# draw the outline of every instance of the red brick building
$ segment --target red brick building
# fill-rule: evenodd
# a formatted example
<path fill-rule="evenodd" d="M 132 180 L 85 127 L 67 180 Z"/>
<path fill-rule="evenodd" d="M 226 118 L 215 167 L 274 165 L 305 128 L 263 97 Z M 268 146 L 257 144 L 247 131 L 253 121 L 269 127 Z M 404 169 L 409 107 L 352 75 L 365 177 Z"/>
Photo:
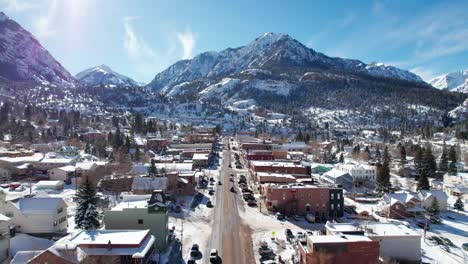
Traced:
<path fill-rule="evenodd" d="M 282 173 L 282 174 L 305 175 L 309 176 L 311 172 L 310 167 L 306 167 L 300 164 L 296 164 L 291 162 L 282 162 L 260 161 L 250 161 L 250 167 L 251 173 L 255 176 L 256 171 L 257 172 Z"/>
<path fill-rule="evenodd" d="M 327 219 L 330 214 L 330 188 L 327 186 L 322 186 L 298 184 L 281 185 L 275 184 L 266 184 L 262 186 L 262 193 L 265 197 L 265 202 L 269 211 L 280 212 L 286 215 L 298 214 L 300 215 L 311 214 L 315 214 L 316 220 Z"/>
<path fill-rule="evenodd" d="M 379 251 L 380 247 L 378 241 L 373 241 L 365 236 L 355 235 L 334 235 L 332 236 L 309 236 L 306 243 L 299 243 L 298 248 L 300 255 L 299 263 L 304 264 L 326 264 L 330 263 L 337 264 L 358 263 L 363 264 L 374 264 L 379 262 Z"/>
<path fill-rule="evenodd" d="M 270 151 L 249 151 L 244 155 L 246 160 L 250 161 L 253 160 L 274 160 L 275 158 L 272 152 Z"/>
<path fill-rule="evenodd" d="M 243 150 L 249 151 L 250 150 L 271 150 L 272 146 L 270 144 L 258 143 L 242 143 L 240 147 Z"/>

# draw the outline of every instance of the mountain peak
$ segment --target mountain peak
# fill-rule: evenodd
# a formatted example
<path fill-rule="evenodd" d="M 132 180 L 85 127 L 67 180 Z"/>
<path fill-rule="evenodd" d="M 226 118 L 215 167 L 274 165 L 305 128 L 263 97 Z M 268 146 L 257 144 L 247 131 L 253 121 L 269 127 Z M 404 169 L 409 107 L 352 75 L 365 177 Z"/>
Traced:
<path fill-rule="evenodd" d="M 451 91 L 461 92 L 464 93 L 468 93 L 468 70 L 466 69 L 464 70 L 460 70 L 452 72 L 439 76 L 435 78 L 429 82 L 433 87 L 440 89 L 445 89 Z"/>
<path fill-rule="evenodd" d="M 10 19 L 9 18 L 5 13 L 4 13 L 0 11 L 0 22 L 2 22 Z"/>
<path fill-rule="evenodd" d="M 49 85 L 50 84 L 63 87 L 70 87 L 74 86 L 74 80 L 70 73 L 41 45 L 33 35 L 7 16 L 4 12 L 0 12 L 0 39 L 0 76 L 6 79 L 14 81 L 29 82 L 39 84 Z"/>
<path fill-rule="evenodd" d="M 97 86 L 101 85 L 128 86 L 136 86 L 140 85 L 137 82 L 130 78 L 114 71 L 108 66 L 104 64 L 100 64 L 102 65 L 95 66 L 78 73 L 75 77 L 81 82 L 88 85 Z"/>

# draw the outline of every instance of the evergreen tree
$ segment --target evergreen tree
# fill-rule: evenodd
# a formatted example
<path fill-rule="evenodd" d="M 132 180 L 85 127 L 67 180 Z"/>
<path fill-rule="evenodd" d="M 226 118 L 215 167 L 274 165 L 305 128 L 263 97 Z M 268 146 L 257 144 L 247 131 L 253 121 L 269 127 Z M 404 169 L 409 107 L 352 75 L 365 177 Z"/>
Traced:
<path fill-rule="evenodd" d="M 451 146 L 449 152 L 449 157 L 450 163 L 448 169 L 448 173 L 453 175 L 457 175 L 457 165 L 456 167 L 457 161 L 457 155 L 456 150 L 454 146 Z"/>
<path fill-rule="evenodd" d="M 423 148 L 422 148 L 419 146 L 417 146 L 415 158 L 414 156 L 414 164 L 416 169 L 419 175 L 420 173 L 421 175 L 423 168 Z"/>
<path fill-rule="evenodd" d="M 460 197 L 459 196 L 454 204 L 454 208 L 458 211 L 464 211 L 464 204 Z"/>
<path fill-rule="evenodd" d="M 92 153 L 90 144 L 88 143 L 86 143 L 85 150 L 86 155 L 87 154 L 91 154 Z"/>
<path fill-rule="evenodd" d="M 141 157 L 141 152 L 138 146 L 136 146 L 135 153 L 134 157 L 135 161 L 140 161 Z"/>
<path fill-rule="evenodd" d="M 428 213 L 432 216 L 438 216 L 440 213 L 440 209 L 438 201 L 436 198 L 434 198 L 429 208 L 427 208 Z"/>
<path fill-rule="evenodd" d="M 341 153 L 339 158 L 339 162 L 342 163 L 344 163 L 344 158 L 343 153 Z"/>
<path fill-rule="evenodd" d="M 445 145 L 444 143 L 443 150 L 443 151 L 440 158 L 439 167 L 439 171 L 446 172 L 447 172 L 448 168 L 448 161 L 447 150 Z"/>
<path fill-rule="evenodd" d="M 390 170 L 389 166 L 390 162 L 390 158 L 387 147 L 385 147 L 384 152 L 383 159 L 383 163 L 378 162 L 377 167 L 377 168 L 376 191 L 380 193 L 386 193 L 390 192 L 391 187 L 390 176 Z"/>
<path fill-rule="evenodd" d="M 400 148 L 400 155 L 401 163 L 404 164 L 406 163 L 406 151 L 405 146 L 402 145 Z"/>
<path fill-rule="evenodd" d="M 158 173 L 157 167 L 156 167 L 154 159 L 152 159 L 151 162 L 151 164 L 149 168 L 148 169 L 148 175 L 153 178 L 159 176 Z"/>
<path fill-rule="evenodd" d="M 299 130 L 298 134 L 296 136 L 296 141 L 303 141 L 303 135 L 301 130 Z"/>
<path fill-rule="evenodd" d="M 429 190 L 430 188 L 429 182 L 427 177 L 426 170 L 422 170 L 421 175 L 420 173 L 419 179 L 417 185 L 417 189 L 420 190 Z"/>
<path fill-rule="evenodd" d="M 98 198 L 96 195 L 96 191 L 94 187 L 87 181 L 81 185 L 76 195 L 77 204 L 77 208 L 75 216 L 75 222 L 76 226 L 82 229 L 87 230 L 93 230 L 98 228 L 100 224 L 99 221 L 99 214 L 97 210 L 96 206 L 98 202 Z"/>
<path fill-rule="evenodd" d="M 433 177 L 435 174 L 437 167 L 435 160 L 435 158 L 432 153 L 430 146 L 428 146 L 425 150 L 423 156 L 423 170 L 425 170 L 428 177 Z"/>

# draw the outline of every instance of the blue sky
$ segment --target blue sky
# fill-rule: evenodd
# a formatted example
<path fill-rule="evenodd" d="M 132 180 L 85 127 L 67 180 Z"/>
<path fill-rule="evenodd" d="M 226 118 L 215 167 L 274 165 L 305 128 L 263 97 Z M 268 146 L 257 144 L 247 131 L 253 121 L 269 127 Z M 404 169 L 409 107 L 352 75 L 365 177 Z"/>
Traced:
<path fill-rule="evenodd" d="M 437 75 L 452 71 L 468 68 L 468 1 L 363 1 L 260 1 L 237 0 L 233 1 L 206 1 L 110 0 L 0 0 L 0 9 L 35 35 L 45 48 L 73 74 L 95 65 L 104 64 L 138 81 L 148 82 L 158 73 L 180 59 L 188 58 L 205 51 L 218 51 L 226 48 L 245 45 L 264 32 L 277 32 L 286 33 L 308 46 L 327 55 L 359 59 L 365 62 L 382 62 L 413 71 L 427 80 Z"/>

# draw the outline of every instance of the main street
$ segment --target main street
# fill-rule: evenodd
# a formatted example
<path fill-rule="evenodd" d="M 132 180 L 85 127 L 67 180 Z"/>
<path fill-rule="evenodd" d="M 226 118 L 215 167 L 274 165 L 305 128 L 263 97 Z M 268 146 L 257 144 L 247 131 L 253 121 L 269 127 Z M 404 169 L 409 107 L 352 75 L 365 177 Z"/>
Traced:
<path fill-rule="evenodd" d="M 242 264 L 255 263 L 251 233 L 249 226 L 243 222 L 239 214 L 239 210 L 244 206 L 242 200 L 239 195 L 240 191 L 234 182 L 229 181 L 230 175 L 235 173 L 229 166 L 231 163 L 232 154 L 230 149 L 223 149 L 223 160 L 221 172 L 218 180 L 222 185 L 216 184 L 216 202 L 214 206 L 212 235 L 209 243 L 212 248 L 217 249 L 222 260 L 222 263 L 229 264 Z M 237 193 L 229 191 L 233 185 Z M 208 256 L 205 257 L 205 263 L 208 263 Z M 226 147 L 228 143 L 226 139 L 224 143 Z"/>

